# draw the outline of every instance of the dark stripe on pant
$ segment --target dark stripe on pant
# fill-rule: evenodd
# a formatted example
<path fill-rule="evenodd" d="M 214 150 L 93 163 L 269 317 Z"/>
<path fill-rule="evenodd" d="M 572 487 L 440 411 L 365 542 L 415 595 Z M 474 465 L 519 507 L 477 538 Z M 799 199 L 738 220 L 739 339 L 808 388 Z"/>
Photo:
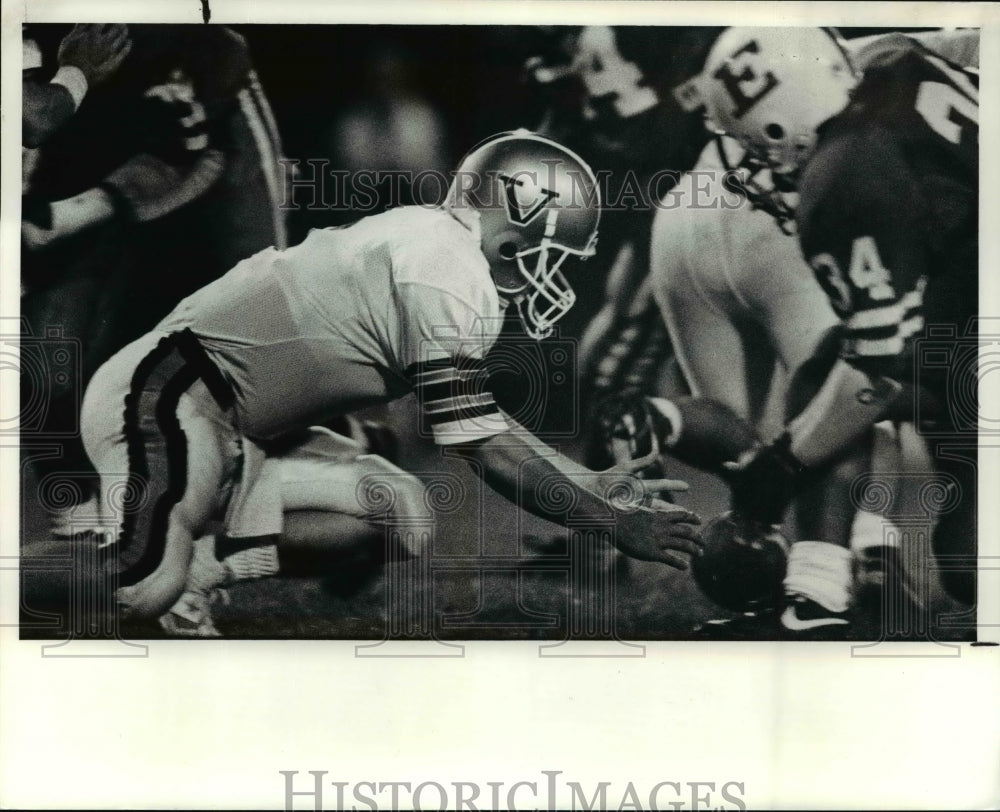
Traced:
<path fill-rule="evenodd" d="M 183 496 L 187 485 L 188 450 L 186 437 L 177 418 L 177 409 L 181 396 L 200 378 L 205 379 L 210 391 L 223 408 L 232 401 L 232 393 L 193 335 L 186 331 L 166 338 L 137 366 L 126 401 L 124 421 L 129 463 L 129 490 L 124 512 L 121 539 L 116 547 L 117 559 L 114 563 L 121 585 L 133 585 L 152 574 L 162 560 L 166 547 L 170 513 Z"/>

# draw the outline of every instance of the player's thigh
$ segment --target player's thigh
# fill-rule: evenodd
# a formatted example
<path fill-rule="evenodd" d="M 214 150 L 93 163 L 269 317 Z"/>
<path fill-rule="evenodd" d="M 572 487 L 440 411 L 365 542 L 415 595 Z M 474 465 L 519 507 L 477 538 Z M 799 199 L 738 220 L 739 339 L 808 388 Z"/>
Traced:
<path fill-rule="evenodd" d="M 773 356 L 766 344 L 756 341 L 722 312 L 708 307 L 697 300 L 679 299 L 674 304 L 675 309 L 668 323 L 677 358 L 694 395 L 716 399 L 745 419 L 756 419 L 760 414 L 773 371 Z"/>
<path fill-rule="evenodd" d="M 159 484 L 151 481 L 149 498 L 157 500 L 139 510 L 153 511 L 153 521 L 143 542 L 154 548 L 156 559 L 151 571 L 135 582 L 123 585 L 119 592 L 119 600 L 133 615 L 154 618 L 168 609 L 182 593 L 191 558 L 193 540 L 203 534 L 217 509 L 219 496 L 227 476 L 231 474 L 233 439 L 214 416 L 205 414 L 196 402 L 184 397 L 178 408 L 178 420 L 183 437 L 167 452 L 174 458 L 168 476 L 171 480 L 166 491 L 160 489 Z M 175 479 L 179 474 L 183 479 L 183 491 L 174 502 L 168 490 L 179 485 Z M 169 511 L 163 528 L 156 526 L 156 513 Z M 162 533 L 162 542 L 157 536 Z"/>
<path fill-rule="evenodd" d="M 118 598 L 123 614 L 153 618 L 167 609 L 182 591 L 190 559 L 192 539 L 202 532 L 215 511 L 224 478 L 232 471 L 235 433 L 201 381 L 183 378 L 189 373 L 182 358 L 153 342 L 155 355 L 143 354 L 145 342 L 113 359 L 95 375 L 84 402 L 82 424 L 87 451 L 101 476 L 102 512 L 110 540 L 103 564 L 109 578 L 119 587 Z M 139 385 L 133 355 L 139 356 L 147 383 Z"/>
<path fill-rule="evenodd" d="M 752 253 L 740 267 L 735 286 L 768 334 L 768 341 L 790 374 L 813 355 L 823 338 L 839 321 L 826 294 L 818 283 L 812 270 L 806 262 L 796 239 L 779 233 L 771 224 L 762 224 L 754 219 L 755 235 L 747 247 Z"/>
<path fill-rule="evenodd" d="M 149 353 L 154 350 L 161 336 L 149 335 L 129 345 L 113 356 L 98 369 L 87 386 L 82 403 L 80 419 L 81 437 L 87 455 L 100 477 L 102 523 L 106 531 L 117 533 L 129 493 L 130 461 L 125 425 L 126 402 L 137 367 Z"/>

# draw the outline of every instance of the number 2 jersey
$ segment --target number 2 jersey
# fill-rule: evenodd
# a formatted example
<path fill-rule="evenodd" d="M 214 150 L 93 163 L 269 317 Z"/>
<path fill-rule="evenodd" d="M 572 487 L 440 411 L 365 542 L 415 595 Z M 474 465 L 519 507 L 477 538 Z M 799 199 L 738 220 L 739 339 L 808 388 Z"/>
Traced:
<path fill-rule="evenodd" d="M 914 378 L 914 343 L 929 325 L 942 325 L 961 338 L 978 310 L 978 76 L 962 70 L 912 40 L 899 47 L 875 52 L 847 108 L 820 128 L 818 145 L 801 178 L 797 222 L 803 252 L 844 323 L 841 357 L 871 373 L 908 381 Z M 920 374 L 920 383 L 941 393 L 948 369 L 942 368 Z"/>
<path fill-rule="evenodd" d="M 346 228 L 313 230 L 302 243 L 286 251 L 265 250 L 244 261 L 220 279 L 185 299 L 156 329 L 160 334 L 191 330 L 232 388 L 239 431 L 254 440 L 269 440 L 369 405 L 399 398 L 415 388 L 435 441 L 443 444 L 486 438 L 508 427 L 486 385 L 487 373 L 481 361 L 496 339 L 501 323 L 501 304 L 485 258 L 480 250 L 477 222 L 461 220 L 447 210 L 406 207 L 365 218 Z"/>

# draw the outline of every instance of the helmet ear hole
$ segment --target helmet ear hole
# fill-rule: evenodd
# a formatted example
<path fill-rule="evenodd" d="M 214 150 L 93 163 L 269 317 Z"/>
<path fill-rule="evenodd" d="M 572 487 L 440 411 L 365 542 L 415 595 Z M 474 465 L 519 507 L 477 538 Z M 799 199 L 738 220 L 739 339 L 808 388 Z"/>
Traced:
<path fill-rule="evenodd" d="M 505 241 L 500 244 L 497 250 L 500 258 L 506 261 L 513 260 L 518 252 L 518 245 L 512 241 Z"/>
<path fill-rule="evenodd" d="M 765 126 L 764 131 L 767 137 L 773 140 L 781 140 L 785 135 L 785 129 L 779 124 L 773 122 Z"/>

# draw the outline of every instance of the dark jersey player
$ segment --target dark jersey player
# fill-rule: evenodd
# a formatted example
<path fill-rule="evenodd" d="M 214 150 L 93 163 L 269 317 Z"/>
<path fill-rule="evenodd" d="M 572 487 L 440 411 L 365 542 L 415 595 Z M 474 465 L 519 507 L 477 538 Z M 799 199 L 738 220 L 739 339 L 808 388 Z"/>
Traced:
<path fill-rule="evenodd" d="M 850 446 L 877 420 L 916 421 L 928 440 L 949 502 L 934 533 L 933 546 L 941 564 L 941 582 L 953 597 L 969 605 L 975 600 L 976 378 L 977 340 L 969 331 L 977 312 L 978 206 L 978 82 L 976 77 L 910 40 L 877 50 L 859 77 L 836 38 L 821 29 L 733 29 L 720 36 L 709 55 L 700 83 L 711 127 L 739 138 L 755 166 L 767 166 L 784 191 L 800 194 L 795 214 L 802 250 L 842 320 L 836 355 L 815 395 L 777 441 L 746 455 L 733 472 L 737 508 L 764 521 L 779 515 L 806 470 L 824 465 Z M 813 545 L 807 560 L 790 559 L 788 584 L 797 578 L 796 569 L 839 581 L 847 590 L 850 574 L 832 567 L 823 545 Z M 831 613 L 830 608 L 789 591 L 788 620 Z"/>

